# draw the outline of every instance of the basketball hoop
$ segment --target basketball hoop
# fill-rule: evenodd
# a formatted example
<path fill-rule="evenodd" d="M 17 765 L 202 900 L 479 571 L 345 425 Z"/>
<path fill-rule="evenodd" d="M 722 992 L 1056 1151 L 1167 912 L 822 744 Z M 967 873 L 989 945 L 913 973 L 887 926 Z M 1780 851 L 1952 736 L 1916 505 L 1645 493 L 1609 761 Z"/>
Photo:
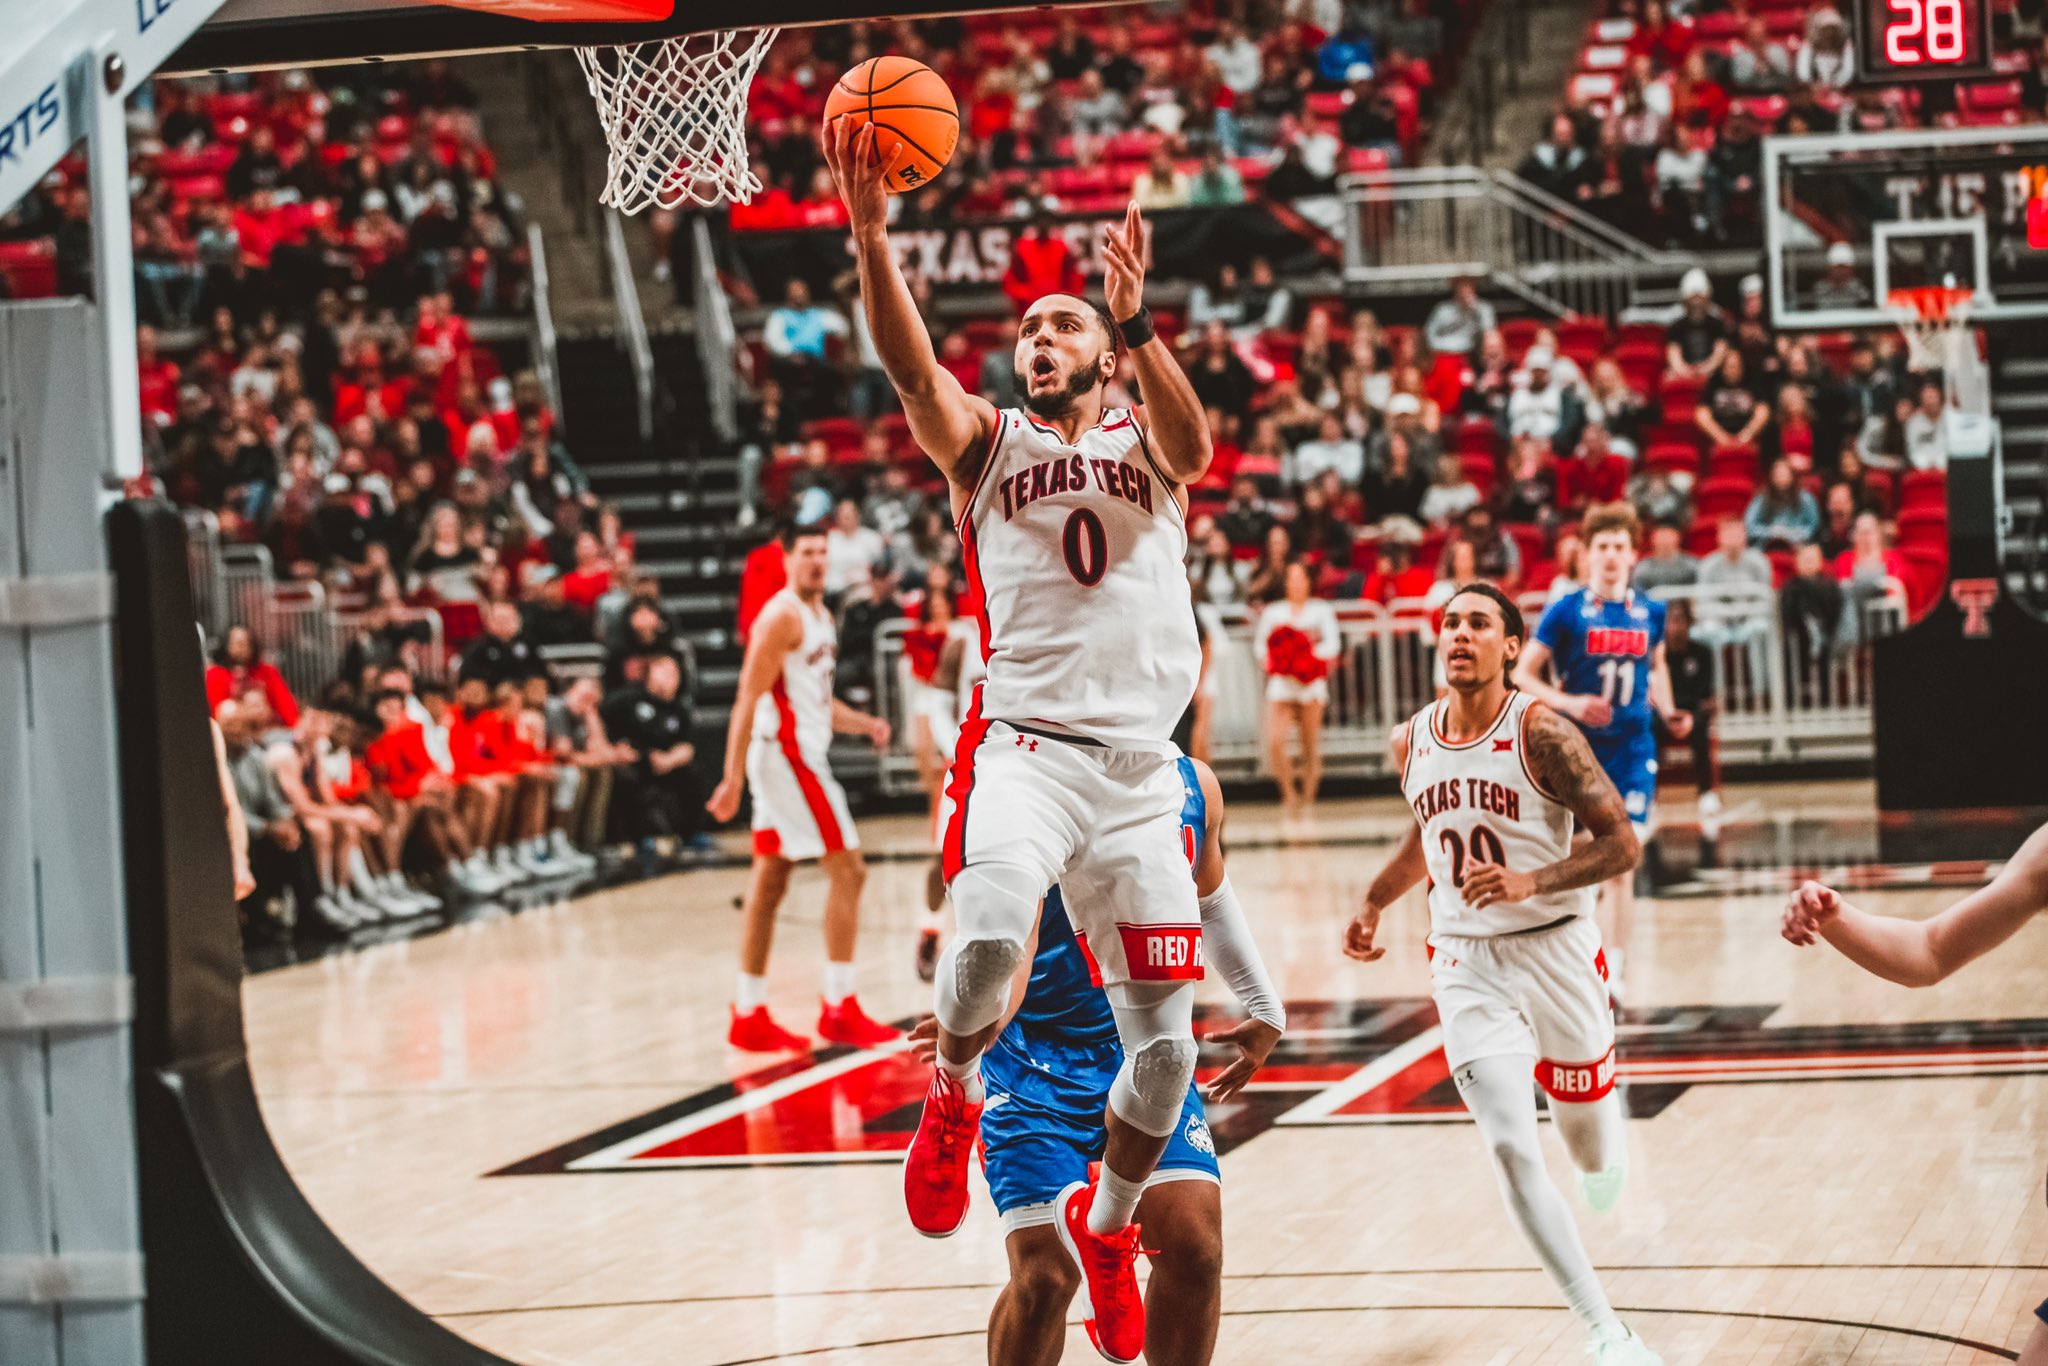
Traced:
<path fill-rule="evenodd" d="M 1890 290 L 1887 302 L 1907 340 L 1909 366 L 1914 370 L 1953 370 L 1953 342 L 1964 326 L 1974 293 L 1971 289 L 1948 286 L 1931 286 Z"/>
<path fill-rule="evenodd" d="M 581 47 L 577 53 L 599 113 L 609 148 L 606 183 L 599 200 L 630 216 L 650 207 L 711 206 L 735 200 L 746 204 L 762 187 L 748 156 L 746 109 L 750 85 L 779 28 L 723 30 L 616 47 Z"/>

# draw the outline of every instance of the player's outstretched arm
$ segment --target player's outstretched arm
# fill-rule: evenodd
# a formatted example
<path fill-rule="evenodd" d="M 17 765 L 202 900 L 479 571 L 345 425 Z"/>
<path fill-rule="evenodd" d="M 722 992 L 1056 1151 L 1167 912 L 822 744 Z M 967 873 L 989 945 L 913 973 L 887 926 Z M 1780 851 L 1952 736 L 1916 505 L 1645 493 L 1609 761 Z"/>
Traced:
<path fill-rule="evenodd" d="M 971 490 L 980 474 L 980 463 L 997 422 L 996 409 L 979 395 L 969 394 L 952 374 L 939 366 L 929 334 L 896 263 L 887 238 L 884 181 L 902 155 L 902 146 L 887 161 L 876 156 L 876 128 L 841 117 L 826 124 L 822 141 L 826 163 L 846 206 L 856 252 L 861 296 L 873 342 L 885 371 L 902 400 L 912 436 L 956 488 Z"/>
<path fill-rule="evenodd" d="M 1196 760 L 1195 767 L 1204 798 L 1206 821 L 1201 855 L 1194 870 L 1202 924 L 1204 959 L 1227 983 L 1250 1017 L 1230 1027 L 1205 1034 L 1204 1041 L 1236 1047 L 1238 1055 L 1204 1092 L 1211 1101 L 1228 1100 L 1255 1076 L 1286 1029 L 1285 1008 L 1263 962 L 1242 907 L 1227 880 L 1222 844 L 1224 806 L 1220 785 L 1208 765 Z"/>
<path fill-rule="evenodd" d="M 1391 859 L 1382 868 L 1369 887 L 1362 908 L 1346 928 L 1344 951 L 1347 956 L 1362 962 L 1373 962 L 1384 956 L 1385 950 L 1374 943 L 1382 912 L 1424 879 L 1427 872 L 1420 825 L 1410 822 Z M 1390 751 L 1396 773 L 1404 773 L 1408 750 L 1408 726 L 1406 722 L 1392 731 Z"/>
<path fill-rule="evenodd" d="M 1912 921 L 1871 915 L 1847 903 L 1832 889 L 1809 880 L 1789 899 L 1781 931 L 1787 940 L 1802 947 L 1821 937 L 1866 971 L 1908 987 L 1932 986 L 2010 938 L 2048 903 L 2048 826 L 2037 830 L 1990 883 L 1928 920 Z"/>
<path fill-rule="evenodd" d="M 1524 732 L 1530 769 L 1543 789 L 1571 810 L 1579 825 L 1593 836 L 1563 859 L 1525 874 L 1488 861 L 1475 861 L 1468 870 L 1463 889 L 1466 902 L 1474 908 L 1595 885 L 1635 868 L 1642 852 L 1621 796 L 1595 759 L 1581 730 L 1546 706 L 1535 704 L 1526 713 Z"/>
<path fill-rule="evenodd" d="M 708 810 L 720 823 L 734 818 L 745 787 L 745 760 L 751 740 L 756 702 L 772 688 L 789 653 L 801 645 L 804 625 L 785 600 L 766 608 L 756 620 L 748 639 L 738 690 L 731 710 L 722 778 L 706 805 Z"/>
<path fill-rule="evenodd" d="M 885 719 L 861 711 L 852 707 L 835 697 L 831 704 L 832 729 L 838 733 L 859 735 L 870 739 L 878 750 L 888 746 L 892 728 Z"/>
<path fill-rule="evenodd" d="M 1166 343 L 1155 335 L 1143 338 L 1128 348 L 1143 403 L 1142 422 L 1153 438 L 1149 452 L 1164 473 L 1185 486 L 1199 480 L 1210 466 L 1212 450 L 1206 413 L 1192 386 Z M 1120 326 L 1137 316 L 1142 308 L 1146 245 L 1144 222 L 1134 199 L 1122 224 L 1105 232 L 1105 302 L 1113 318 Z"/>

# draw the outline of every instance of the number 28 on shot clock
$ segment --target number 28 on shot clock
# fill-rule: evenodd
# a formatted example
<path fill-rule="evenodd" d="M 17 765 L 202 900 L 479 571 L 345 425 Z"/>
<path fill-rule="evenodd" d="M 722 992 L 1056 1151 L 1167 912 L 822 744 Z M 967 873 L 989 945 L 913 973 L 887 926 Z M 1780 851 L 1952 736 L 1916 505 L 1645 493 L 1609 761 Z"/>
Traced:
<path fill-rule="evenodd" d="M 1861 78 L 1872 83 L 1888 83 L 1906 79 L 1968 79 L 1991 74 L 1990 0 L 1861 0 Z"/>

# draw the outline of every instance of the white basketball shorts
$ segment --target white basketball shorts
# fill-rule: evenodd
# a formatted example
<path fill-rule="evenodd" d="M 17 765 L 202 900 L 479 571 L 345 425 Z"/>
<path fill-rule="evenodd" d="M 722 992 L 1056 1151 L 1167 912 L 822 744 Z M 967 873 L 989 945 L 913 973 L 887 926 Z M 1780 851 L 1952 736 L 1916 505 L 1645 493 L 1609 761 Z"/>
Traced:
<path fill-rule="evenodd" d="M 803 862 L 830 853 L 860 847 L 844 791 L 833 776 L 822 755 L 810 754 L 794 743 L 785 746 L 781 740 L 756 737 L 747 754 L 746 773 L 753 800 L 753 852 Z"/>
<path fill-rule="evenodd" d="M 1183 844 L 1180 819 L 1184 795 L 1175 756 L 1073 743 L 970 717 L 962 732 L 943 807 L 942 865 L 948 883 L 964 868 L 980 863 L 1022 867 L 1047 888 L 1060 885 L 1071 920 L 1102 982 L 1197 980 L 1203 975 L 1199 910 Z"/>
<path fill-rule="evenodd" d="M 1478 1058 L 1520 1054 L 1536 1058 L 1536 1082 L 1556 1101 L 1582 1103 L 1600 1100 L 1613 1088 L 1615 1027 L 1607 986 L 1607 969 L 1596 923 L 1583 915 L 1555 928 L 1514 935 L 1476 938 L 1432 934 L 1429 945 L 1434 997 L 1444 1032 L 1446 1059 L 1452 1071 Z"/>
<path fill-rule="evenodd" d="M 1328 682 L 1325 677 L 1306 682 L 1281 674 L 1268 675 L 1265 697 L 1267 701 L 1272 702 L 1328 704 L 1329 698 Z"/>

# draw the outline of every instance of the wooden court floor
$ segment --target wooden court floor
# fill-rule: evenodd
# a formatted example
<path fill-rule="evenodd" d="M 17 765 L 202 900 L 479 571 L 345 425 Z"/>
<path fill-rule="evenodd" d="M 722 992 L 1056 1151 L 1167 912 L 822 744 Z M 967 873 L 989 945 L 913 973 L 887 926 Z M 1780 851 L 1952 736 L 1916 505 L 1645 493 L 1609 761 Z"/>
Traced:
<path fill-rule="evenodd" d="M 245 988 L 256 1081 L 280 1149 L 317 1208 L 376 1272 L 464 1336 L 534 1366 L 704 1366 L 767 1362 L 905 1366 L 982 1361 L 982 1327 L 1005 1268 L 999 1231 L 981 1187 L 967 1227 L 947 1242 L 917 1237 L 902 1214 L 896 1154 L 913 1122 L 923 1079 L 899 1056 L 839 1052 L 788 1062 L 733 1054 L 722 1043 L 744 870 L 720 867 L 263 974 Z M 1614 1214 L 1579 1218 L 1613 1301 L 1669 1363 L 1977 1363 L 2011 1358 L 2048 1286 L 2048 925 L 2037 922 L 1998 955 L 1935 989 L 1912 993 L 1863 976 L 1828 951 L 1791 949 L 1775 935 L 1787 860 L 1854 866 L 1872 812 L 1866 784 L 1735 789 L 1721 844 L 1724 870 L 1665 872 L 1674 893 L 1642 907 L 1621 1060 L 1630 1100 L 1631 1186 Z M 1396 800 L 1341 800 L 1290 823 L 1254 806 L 1232 811 L 1232 873 L 1296 1025 L 1258 1092 L 1211 1114 L 1223 1153 L 1227 1262 L 1218 1363 L 1542 1363 L 1583 1361 L 1581 1336 L 1508 1222 L 1474 1131 L 1461 1120 L 1433 1044 L 1419 898 L 1392 917 L 1389 957 L 1368 968 L 1341 957 L 1338 936 L 1404 812 Z M 877 859 L 869 884 L 860 992 L 877 1017 L 909 1018 L 930 998 L 910 968 L 919 821 L 896 817 L 863 826 Z M 815 1019 L 821 882 L 799 878 L 776 949 L 773 1007 L 795 1029 Z M 1912 915 L 1946 903 L 1979 870 L 1932 861 L 1891 874 L 1904 885 L 1857 894 L 1865 907 Z M 1075 1325 L 1066 1360 L 1096 1361 Z M 1837 838 L 1812 822 L 1833 813 L 1853 832 Z M 1573 1190 L 1561 1150 L 1546 1137 L 1560 1183 Z M 1697 843 L 1674 826 L 1669 851 Z"/>

